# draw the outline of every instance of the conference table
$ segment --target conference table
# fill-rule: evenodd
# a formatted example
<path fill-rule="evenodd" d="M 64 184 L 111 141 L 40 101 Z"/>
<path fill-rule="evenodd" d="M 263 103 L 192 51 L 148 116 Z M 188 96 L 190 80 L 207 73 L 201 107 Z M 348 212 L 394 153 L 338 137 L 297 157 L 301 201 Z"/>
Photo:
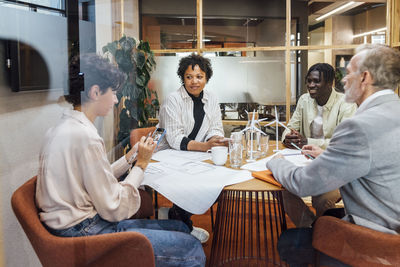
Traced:
<path fill-rule="evenodd" d="M 279 187 L 257 179 L 252 179 L 245 182 L 224 187 L 218 199 L 218 206 L 215 220 L 214 231 L 211 253 L 210 266 L 286 266 L 286 264 L 280 260 L 276 247 L 277 241 L 282 231 L 286 230 L 286 225 L 285 212 L 282 197 L 282 192 L 284 189 Z M 270 140 L 269 147 L 268 156 L 272 154 L 275 147 L 275 142 Z M 229 159 L 225 167 L 230 167 Z M 282 148 L 281 143 L 278 147 Z"/>

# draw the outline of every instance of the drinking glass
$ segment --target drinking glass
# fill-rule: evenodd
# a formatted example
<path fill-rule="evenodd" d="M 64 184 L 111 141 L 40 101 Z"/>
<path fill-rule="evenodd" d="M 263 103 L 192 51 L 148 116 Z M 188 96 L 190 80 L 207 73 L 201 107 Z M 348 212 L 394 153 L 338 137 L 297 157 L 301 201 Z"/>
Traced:
<path fill-rule="evenodd" d="M 261 135 L 260 137 L 259 148 L 261 155 L 261 157 L 265 157 L 267 155 L 269 146 L 269 135 Z"/>
<path fill-rule="evenodd" d="M 242 133 L 240 132 L 235 132 L 231 134 L 231 137 L 229 141 L 229 152 L 230 164 L 232 168 L 239 168 L 242 162 L 242 154 L 243 150 L 242 141 Z"/>
<path fill-rule="evenodd" d="M 248 162 L 252 162 L 258 159 L 261 155 L 259 148 L 260 136 L 261 135 L 260 132 L 253 130 L 249 130 L 247 131 L 246 132 L 246 148 L 247 160 Z"/>

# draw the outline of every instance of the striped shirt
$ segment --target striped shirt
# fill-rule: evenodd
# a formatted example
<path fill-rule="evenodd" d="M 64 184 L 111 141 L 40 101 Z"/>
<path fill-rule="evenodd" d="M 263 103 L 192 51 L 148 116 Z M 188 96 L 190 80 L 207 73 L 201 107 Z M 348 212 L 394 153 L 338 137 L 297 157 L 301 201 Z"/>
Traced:
<path fill-rule="evenodd" d="M 183 138 L 187 137 L 192 131 L 195 124 L 194 114 L 193 110 L 194 106 L 193 100 L 182 85 L 178 90 L 169 95 L 163 104 L 160 111 L 160 118 L 158 127 L 166 129 L 166 137 L 160 145 L 160 149 L 168 147 L 179 150 Z M 194 140 L 200 142 L 204 142 L 213 136 L 224 136 L 220 109 L 218 101 L 215 95 L 205 89 L 203 89 L 204 94 L 202 100 L 204 107 L 205 116 L 198 133 Z"/>

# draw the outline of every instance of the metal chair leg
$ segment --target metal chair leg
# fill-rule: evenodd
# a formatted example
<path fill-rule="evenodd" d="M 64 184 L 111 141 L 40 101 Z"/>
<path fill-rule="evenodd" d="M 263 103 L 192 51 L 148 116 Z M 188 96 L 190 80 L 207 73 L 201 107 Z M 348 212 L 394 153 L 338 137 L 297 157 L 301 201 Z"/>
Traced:
<path fill-rule="evenodd" d="M 158 219 L 158 195 L 156 190 L 154 190 L 154 203 L 155 215 L 155 219 Z"/>
<path fill-rule="evenodd" d="M 213 210 L 213 206 L 210 207 L 211 220 L 211 224 L 212 232 L 214 232 L 214 219 Z"/>

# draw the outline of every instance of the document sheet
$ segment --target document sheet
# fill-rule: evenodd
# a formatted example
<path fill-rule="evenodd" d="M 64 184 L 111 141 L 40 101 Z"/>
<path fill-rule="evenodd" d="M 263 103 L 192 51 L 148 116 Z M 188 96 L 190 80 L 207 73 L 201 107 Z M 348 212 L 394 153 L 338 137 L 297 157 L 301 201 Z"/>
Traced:
<path fill-rule="evenodd" d="M 210 154 L 201 152 L 194 152 L 171 150 L 164 150 L 154 154 L 153 159 L 160 161 L 155 163 L 150 163 L 145 172 L 142 185 L 148 185 L 177 205 L 185 210 L 195 214 L 202 214 L 208 210 L 215 202 L 223 188 L 228 185 L 237 183 L 252 179 L 251 172 L 244 170 L 237 170 L 202 162 L 202 160 L 209 158 Z"/>
<path fill-rule="evenodd" d="M 266 165 L 267 162 L 274 157 L 278 153 L 282 154 L 285 158 L 287 160 L 298 166 L 304 166 L 308 164 L 312 161 L 301 154 L 301 151 L 294 149 L 283 149 L 275 154 L 263 159 L 243 165 L 241 169 L 253 171 L 260 171 L 267 170 Z"/>

